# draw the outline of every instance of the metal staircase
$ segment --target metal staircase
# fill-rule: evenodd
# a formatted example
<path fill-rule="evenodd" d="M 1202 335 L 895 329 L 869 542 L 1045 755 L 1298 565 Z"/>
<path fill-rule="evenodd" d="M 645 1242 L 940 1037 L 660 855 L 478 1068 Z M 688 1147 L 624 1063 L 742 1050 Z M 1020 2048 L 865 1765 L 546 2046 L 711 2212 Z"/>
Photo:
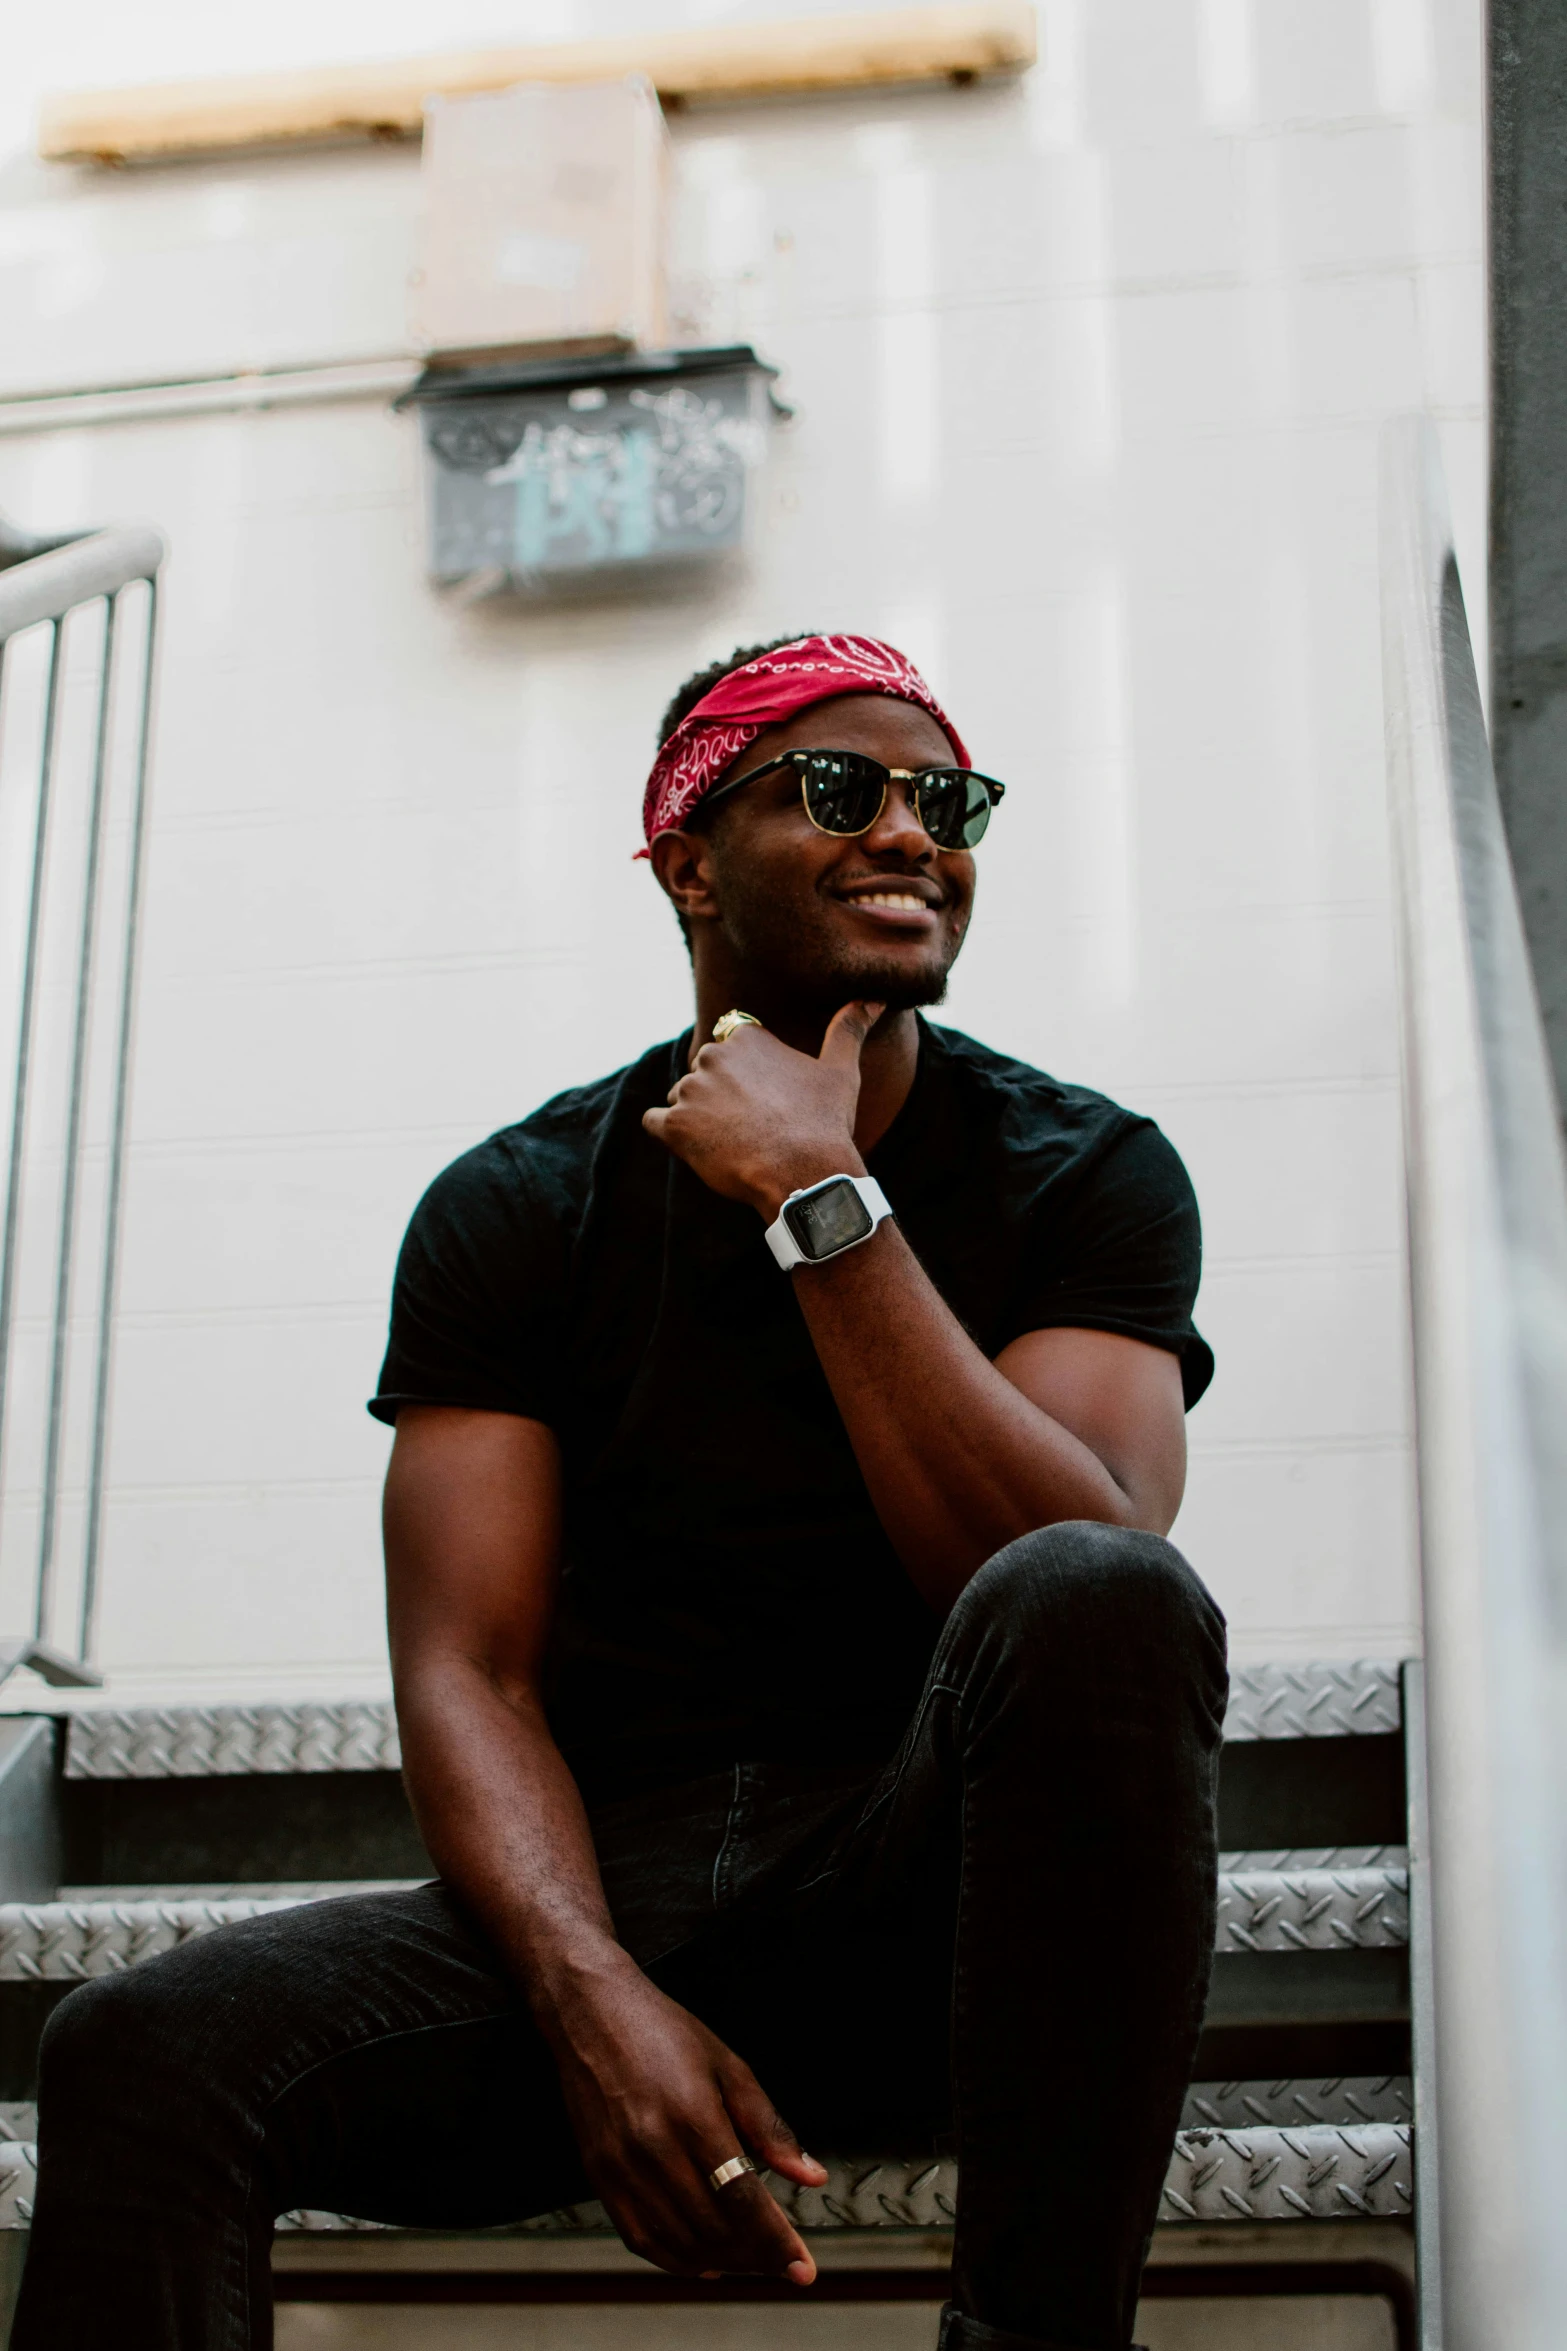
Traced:
<path fill-rule="evenodd" d="M 1404 1713 L 1397 1667 L 1359 1664 L 1251 1668 L 1235 1676 L 1221 1776 L 1222 1872 L 1214 1982 L 1199 2061 L 1165 2186 L 1148 2290 L 1200 2275 L 1232 2285 L 1288 2282 L 1330 2292 L 1349 2266 L 1391 2300 L 1403 2342 L 1412 2342 L 1413 2115 Z M 79 1981 L 138 1963 L 255 1911 L 416 1879 L 427 1867 L 400 1785 L 395 1721 L 388 1705 L 129 1710 L 11 1718 L 0 1735 L 0 2233 L 25 2231 L 32 2206 L 35 2044 L 49 2010 Z M 938 2297 L 956 2197 L 955 2167 L 887 2149 L 836 2155 L 821 2190 L 771 2183 L 801 2228 L 836 2248 L 827 2290 L 865 2271 Z M 622 2254 L 597 2206 L 520 2219 L 514 2231 L 418 2241 L 450 2291 L 514 2299 L 547 2247 L 557 2283 L 562 2263 L 622 2260 L 655 2292 L 662 2283 Z M 329 2300 L 388 2260 L 383 2290 L 407 2289 L 410 2236 L 346 2216 L 301 2211 L 279 2225 L 279 2291 Z M 1117 1920 L 1075 1923 L 1070 1932 L 1137 1934 L 1135 1894 Z M 294 2267 L 290 2241 L 307 2238 L 309 2267 Z M 329 2249 L 348 2240 L 346 2270 Z"/>

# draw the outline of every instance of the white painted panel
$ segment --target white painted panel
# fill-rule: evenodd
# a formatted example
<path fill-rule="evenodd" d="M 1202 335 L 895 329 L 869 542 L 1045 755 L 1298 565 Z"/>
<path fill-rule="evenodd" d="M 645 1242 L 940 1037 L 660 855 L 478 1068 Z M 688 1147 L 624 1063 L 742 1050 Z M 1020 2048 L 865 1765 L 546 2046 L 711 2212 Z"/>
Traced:
<path fill-rule="evenodd" d="M 195 1702 L 214 1687 L 236 1696 L 283 1700 L 303 1695 L 352 1696 L 381 1691 L 385 1685 L 378 1534 L 378 1476 L 273 1486 L 254 1480 L 240 1486 L 117 1491 L 110 1518 L 115 1572 L 104 1594 L 103 1642 L 122 1691 L 164 1689 Z"/>
<path fill-rule="evenodd" d="M 1187 1162 L 1202 1206 L 1209 1278 L 1237 1263 L 1265 1263 L 1270 1252 L 1287 1251 L 1292 1261 L 1398 1255 L 1403 1243 L 1402 1169 L 1397 1094 L 1390 1082 L 1300 1084 L 1281 1079 L 1269 1085 L 1162 1093 L 1142 1088 L 1139 1105 L 1157 1118 Z"/>
<path fill-rule="evenodd" d="M 1387 1256 L 1219 1263 L 1207 1270 L 1201 1302 L 1202 1327 L 1226 1370 L 1190 1418 L 1193 1445 L 1369 1443 L 1395 1446 L 1406 1434 L 1404 1366 L 1399 1324 L 1403 1286 L 1400 1262 L 1390 1252 Z"/>
<path fill-rule="evenodd" d="M 476 1137 L 472 1121 L 412 1133 L 364 1128 L 350 1135 L 243 1135 L 226 1144 L 205 1142 L 144 1147 L 138 1159 L 137 1240 L 121 1291 L 121 1327 L 162 1316 L 221 1318 L 255 1312 L 367 1311 L 378 1326 L 385 1321 L 389 1271 L 411 1206 L 434 1175 Z"/>
<path fill-rule="evenodd" d="M 1232 1657 L 1241 1662 L 1294 1658 L 1396 1657 L 1404 1653 L 1419 1609 L 1412 1555 L 1415 1511 L 1406 1449 L 1398 1442 L 1314 1449 L 1283 1447 L 1208 1451 L 1199 1441 L 1194 1445 L 1187 1499 L 1171 1537 L 1197 1565 L 1229 1618 Z"/>
<path fill-rule="evenodd" d="M 394 353 L 407 347 L 407 283 L 418 186 L 417 156 L 406 150 L 345 155 L 294 155 L 115 176 L 33 167 L 26 201 L 0 214 L 0 301 L 8 317 L 29 319 L 30 331 L 0 340 L 0 391 L 44 390 L 72 385 L 165 382 L 243 367 L 257 368 Z"/>

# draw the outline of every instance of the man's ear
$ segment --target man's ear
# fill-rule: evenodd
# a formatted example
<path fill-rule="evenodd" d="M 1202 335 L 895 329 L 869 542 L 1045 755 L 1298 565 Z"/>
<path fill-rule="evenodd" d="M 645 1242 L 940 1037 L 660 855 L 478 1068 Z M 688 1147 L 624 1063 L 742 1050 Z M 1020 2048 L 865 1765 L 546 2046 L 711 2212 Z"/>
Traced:
<path fill-rule="evenodd" d="M 662 834 L 652 843 L 650 858 L 656 878 L 679 915 L 686 919 L 714 917 L 718 911 L 713 881 L 711 844 L 701 833 L 676 830 Z"/>

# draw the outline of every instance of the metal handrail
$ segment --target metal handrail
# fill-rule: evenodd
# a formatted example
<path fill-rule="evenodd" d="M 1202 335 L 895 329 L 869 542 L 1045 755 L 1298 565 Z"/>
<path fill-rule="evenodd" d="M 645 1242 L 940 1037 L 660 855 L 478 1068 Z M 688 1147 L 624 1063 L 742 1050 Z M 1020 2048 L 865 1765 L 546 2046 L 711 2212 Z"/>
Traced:
<path fill-rule="evenodd" d="M 18 631 L 42 622 L 61 619 L 78 605 L 105 596 L 139 581 L 151 581 L 160 567 L 167 549 L 160 533 L 149 525 L 110 528 L 56 545 L 45 543 L 46 551 L 29 555 L 0 571 L 0 643 Z"/>
<path fill-rule="evenodd" d="M 46 866 L 48 861 L 65 669 L 64 624 L 78 608 L 102 600 L 105 610 L 89 794 L 56 1249 L 40 1522 L 31 1633 L 0 1640 L 0 1681 L 20 1662 L 61 1683 L 98 1680 L 86 1661 L 93 1649 L 106 1461 L 111 1329 L 115 1294 L 142 875 L 157 603 L 156 576 L 166 551 L 161 534 L 148 526 L 120 527 L 64 540 L 33 539 L 6 526 L 0 534 L 0 698 L 9 639 L 40 624 L 50 631 L 10 1121 L 10 1143 L 0 1218 L 0 1449 L 5 1431 L 7 1373 L 15 1314 L 17 1258 Z M 93 1376 L 93 1397 L 77 1657 L 50 1646 L 59 1523 L 64 1403 L 84 1113 L 99 921 L 100 875 L 106 818 L 119 596 L 141 582 L 148 586 L 148 605 L 134 736 L 127 871 Z"/>
<path fill-rule="evenodd" d="M 1395 879 L 1426 1670 L 1433 2004 L 1429 2131 L 1415 2109 L 1422 2198 L 1437 2200 L 1439 2307 L 1424 2297 L 1427 2351 L 1555 2351 L 1567 2309 L 1567 1693 L 1567 1183 L 1554 1093 L 1493 776 L 1433 427 L 1424 419 L 1398 419 L 1384 436 L 1382 517 L 1384 676 Z"/>

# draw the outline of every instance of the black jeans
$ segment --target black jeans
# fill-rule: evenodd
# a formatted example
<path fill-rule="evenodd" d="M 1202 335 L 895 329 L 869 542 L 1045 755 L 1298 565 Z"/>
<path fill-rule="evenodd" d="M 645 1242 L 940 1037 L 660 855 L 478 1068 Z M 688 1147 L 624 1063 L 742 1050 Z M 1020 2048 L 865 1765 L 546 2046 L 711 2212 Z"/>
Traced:
<path fill-rule="evenodd" d="M 612 1808 L 594 1826 L 617 1930 L 651 1975 L 742 2054 L 809 2148 L 910 2153 L 954 2145 L 962 2183 L 946 2344 L 979 2346 L 999 2334 L 1076 2351 L 1117 2351 L 1128 2343 L 1141 2269 L 1203 2010 L 1215 1924 L 1214 1779 L 1226 1684 L 1221 1616 L 1179 1553 L 1158 1538 L 1085 1523 L 1053 1527 L 1012 1543 L 974 1576 L 944 1626 L 917 1715 L 894 1759 L 869 1777 L 765 1764 Z M 589 2196 L 547 2051 L 525 2008 L 447 1889 L 436 1883 L 408 1893 L 335 1899 L 231 1926 L 126 1973 L 85 1984 L 54 2011 L 41 2052 L 39 2190 L 12 2351 L 257 2351 L 271 2341 L 269 2243 L 278 2212 L 307 2206 L 426 2228 L 497 2226 Z"/>

